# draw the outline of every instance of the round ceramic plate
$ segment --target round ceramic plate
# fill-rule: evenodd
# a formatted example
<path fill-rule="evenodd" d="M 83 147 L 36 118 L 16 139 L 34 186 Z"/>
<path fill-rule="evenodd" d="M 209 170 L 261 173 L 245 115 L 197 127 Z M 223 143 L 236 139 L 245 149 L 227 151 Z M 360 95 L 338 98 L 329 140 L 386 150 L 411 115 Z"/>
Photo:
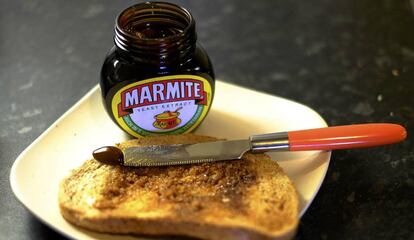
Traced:
<path fill-rule="evenodd" d="M 101 103 L 99 86 L 96 86 L 51 126 L 26 149 L 22 152 L 13 165 L 10 177 L 12 189 L 17 198 L 25 207 L 43 222 L 62 234 L 75 239 L 137 239 L 137 237 L 94 233 L 74 226 L 65 221 L 60 214 L 58 204 L 58 190 L 60 181 L 69 174 L 71 170 L 81 165 L 85 160 L 90 159 L 92 150 L 104 145 L 110 145 L 128 139 L 127 135 L 117 128 L 107 115 Z M 251 135 L 256 134 L 323 127 L 327 126 L 321 116 L 308 107 L 288 100 L 218 81 L 213 106 L 208 116 L 196 133 L 229 139 L 235 139 L 246 138 Z M 299 194 L 301 217 L 311 203 L 324 179 L 330 160 L 330 152 L 313 151 L 311 152 L 281 152 L 268 154 L 277 161 L 292 180 Z"/>

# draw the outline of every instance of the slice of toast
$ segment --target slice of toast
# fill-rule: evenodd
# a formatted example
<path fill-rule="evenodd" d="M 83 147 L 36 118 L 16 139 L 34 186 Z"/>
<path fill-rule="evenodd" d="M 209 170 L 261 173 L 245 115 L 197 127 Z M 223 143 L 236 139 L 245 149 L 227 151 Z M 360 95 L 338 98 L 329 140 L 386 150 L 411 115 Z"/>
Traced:
<path fill-rule="evenodd" d="M 265 154 L 248 154 L 242 160 L 164 167 L 145 167 L 137 168 L 107 165 L 92 159 L 87 161 L 62 181 L 59 193 L 59 202 L 61 213 L 66 220 L 74 224 L 94 231 L 117 234 L 160 235 L 181 235 L 207 239 L 289 239 L 294 236 L 298 222 L 298 198 L 292 183 L 279 166 Z M 145 138 L 130 140 L 117 145 L 122 148 L 127 146 L 163 144 L 191 143 L 212 141 L 216 138 L 187 134 Z"/>

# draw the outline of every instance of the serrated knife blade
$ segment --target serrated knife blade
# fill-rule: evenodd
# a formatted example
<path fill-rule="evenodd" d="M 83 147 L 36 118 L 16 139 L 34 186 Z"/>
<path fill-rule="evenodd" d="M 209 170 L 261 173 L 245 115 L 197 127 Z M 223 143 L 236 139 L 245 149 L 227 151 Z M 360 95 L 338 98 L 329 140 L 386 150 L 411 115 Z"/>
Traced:
<path fill-rule="evenodd" d="M 246 140 L 235 140 L 233 141 L 221 141 L 190 144 L 163 145 L 159 145 L 143 147 L 131 147 L 124 149 L 123 153 L 124 155 L 124 166 L 156 166 L 173 165 L 188 164 L 217 161 L 240 159 L 244 153 L 250 149 L 250 141 Z"/>

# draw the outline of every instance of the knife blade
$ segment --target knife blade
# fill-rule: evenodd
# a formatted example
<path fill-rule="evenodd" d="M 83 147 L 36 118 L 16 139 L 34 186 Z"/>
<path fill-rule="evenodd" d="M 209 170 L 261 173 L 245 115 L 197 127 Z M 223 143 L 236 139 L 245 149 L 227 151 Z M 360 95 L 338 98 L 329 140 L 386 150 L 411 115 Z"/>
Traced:
<path fill-rule="evenodd" d="M 122 149 L 112 146 L 107 146 L 96 149 L 93 153 L 93 157 L 99 161 L 110 164 L 120 164 L 126 166 L 138 167 L 145 166 L 161 166 L 189 164 L 241 159 L 244 154 L 249 151 L 255 153 L 271 151 L 292 151 L 325 150 L 344 149 L 369 147 L 395 143 L 404 140 L 407 134 L 405 128 L 396 124 L 378 123 L 376 124 L 360 124 L 302 130 L 256 135 L 250 136 L 249 139 L 240 140 L 220 141 L 186 144 L 142 146 L 129 147 Z"/>
<path fill-rule="evenodd" d="M 154 166 L 173 165 L 188 164 L 217 161 L 240 159 L 244 153 L 250 149 L 250 142 L 247 140 L 236 140 L 232 141 L 221 141 L 190 144 L 162 145 L 143 147 L 133 147 L 127 148 L 123 151 L 124 157 L 124 166 Z"/>

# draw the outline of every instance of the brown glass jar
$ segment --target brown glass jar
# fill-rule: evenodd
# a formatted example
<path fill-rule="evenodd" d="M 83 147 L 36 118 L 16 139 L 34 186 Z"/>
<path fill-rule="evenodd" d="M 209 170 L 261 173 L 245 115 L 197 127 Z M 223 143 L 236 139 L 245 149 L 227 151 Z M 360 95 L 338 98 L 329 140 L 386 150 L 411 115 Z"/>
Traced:
<path fill-rule="evenodd" d="M 115 27 L 114 45 L 108 53 L 102 67 L 100 84 L 104 105 L 107 112 L 115 123 L 126 132 L 135 137 L 163 134 L 180 134 L 192 131 L 200 124 L 207 114 L 211 106 L 214 93 L 214 74 L 211 62 L 207 54 L 196 41 L 195 21 L 189 11 L 175 4 L 160 2 L 147 2 L 131 6 L 126 9 L 117 17 Z"/>

